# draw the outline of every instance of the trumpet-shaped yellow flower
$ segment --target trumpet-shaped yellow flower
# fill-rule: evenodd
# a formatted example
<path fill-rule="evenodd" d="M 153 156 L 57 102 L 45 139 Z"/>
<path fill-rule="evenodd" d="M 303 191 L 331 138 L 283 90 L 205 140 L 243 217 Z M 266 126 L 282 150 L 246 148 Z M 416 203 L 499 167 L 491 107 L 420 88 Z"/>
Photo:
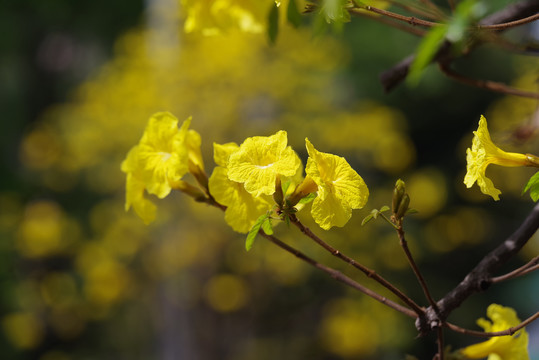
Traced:
<path fill-rule="evenodd" d="M 228 160 L 228 178 L 233 181 L 243 183 L 246 190 L 255 197 L 262 195 L 272 195 L 275 191 L 276 181 L 278 177 L 293 177 L 301 166 L 301 162 L 298 156 L 290 146 L 287 146 L 287 133 L 282 130 L 271 136 L 267 137 L 260 136 L 247 138 L 242 144 L 237 151 L 231 154 Z"/>
<path fill-rule="evenodd" d="M 141 169 L 138 165 L 138 146 L 134 146 L 129 152 L 126 159 L 122 162 L 121 169 L 123 172 L 127 173 L 126 184 L 126 195 L 125 210 L 128 211 L 132 205 L 137 215 L 143 220 L 145 224 L 148 224 L 155 219 L 156 207 L 152 202 L 144 197 L 146 186 L 142 178 L 142 173 Z"/>
<path fill-rule="evenodd" d="M 470 359 L 480 359 L 488 357 L 488 360 L 529 360 L 528 349 L 527 351 L 528 341 L 528 335 L 525 329 L 521 329 L 512 336 L 503 336 L 493 337 L 487 341 L 466 347 L 460 350 L 460 353 Z M 491 304 L 487 309 L 487 315 L 492 321 L 481 318 L 476 323 L 487 332 L 494 332 L 506 330 L 511 327 L 516 326 L 521 322 L 513 309 L 496 304 Z"/>
<path fill-rule="evenodd" d="M 188 130 L 191 119 L 187 119 L 178 129 L 178 120 L 171 114 L 167 112 L 161 112 L 153 115 L 148 122 L 140 142 L 131 149 L 120 167 L 127 174 L 126 183 L 126 212 L 132 206 L 139 217 L 147 224 L 155 218 L 156 209 L 154 204 L 144 197 L 144 191 L 162 198 L 168 195 L 175 184 L 179 184 L 182 177 L 191 167 L 196 168 L 203 167 L 202 159 L 200 155 L 200 137 L 196 132 Z"/>
<path fill-rule="evenodd" d="M 169 181 L 179 181 L 188 170 L 188 150 L 186 144 L 186 138 L 191 119 L 187 119 L 178 130 L 178 120 L 171 114 L 167 112 L 155 113 L 151 118 L 139 143 L 138 156 L 139 163 L 143 170 L 143 178 L 148 192 L 155 195 L 160 198 L 166 197 L 171 192 L 171 187 Z"/>
<path fill-rule="evenodd" d="M 210 193 L 218 203 L 227 206 L 225 213 L 225 220 L 230 227 L 234 230 L 241 233 L 247 233 L 259 217 L 272 208 L 271 196 L 263 195 L 255 197 L 246 191 L 242 183 L 235 182 L 229 179 L 226 165 L 231 154 L 239 150 L 239 146 L 234 143 L 229 143 L 224 145 L 214 144 L 214 159 L 217 165 L 221 165 L 215 168 L 209 180 L 209 187 Z"/>
<path fill-rule="evenodd" d="M 369 191 L 363 179 L 351 167 L 344 158 L 334 155 L 321 152 L 315 149 L 309 140 L 306 138 L 306 145 L 309 156 L 305 170 L 307 175 L 306 181 L 312 180 L 317 186 L 317 197 L 314 199 L 311 212 L 314 219 L 321 228 L 327 230 L 334 226 L 343 227 L 351 217 L 352 209 L 360 209 L 366 204 L 369 195 Z M 302 186 L 306 188 L 310 187 L 306 185 Z"/>
<path fill-rule="evenodd" d="M 489 164 L 495 164 L 508 167 L 526 166 L 530 164 L 527 155 L 516 153 L 506 152 L 498 148 L 492 141 L 489 134 L 485 117 L 481 116 L 479 123 L 478 130 L 474 131 L 474 135 L 472 143 L 472 148 L 467 148 L 467 172 L 464 179 L 465 184 L 469 189 L 476 181 L 483 193 L 492 196 L 495 200 L 499 200 L 499 195 L 501 191 L 495 188 L 491 180 L 485 174 L 486 169 Z"/>

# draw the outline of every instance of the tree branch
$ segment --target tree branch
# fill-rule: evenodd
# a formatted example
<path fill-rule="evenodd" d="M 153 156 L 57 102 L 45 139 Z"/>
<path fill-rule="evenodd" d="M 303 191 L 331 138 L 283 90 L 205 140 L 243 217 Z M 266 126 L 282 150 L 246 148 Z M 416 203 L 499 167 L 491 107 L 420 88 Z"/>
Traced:
<path fill-rule="evenodd" d="M 512 335 L 532 322 L 539 318 L 539 312 L 537 312 L 525 320 L 518 325 L 502 331 L 492 332 L 484 332 L 466 329 L 447 322 L 444 323 L 444 326 L 456 332 L 467 335 L 486 338 L 501 336 L 508 336 Z"/>
<path fill-rule="evenodd" d="M 536 204 L 530 213 L 516 231 L 502 243 L 483 258 L 466 276 L 457 286 L 436 303 L 439 311 L 438 313 L 431 307 L 428 308 L 424 318 L 419 318 L 416 322 L 416 327 L 422 335 L 432 330 L 431 323 L 440 321 L 444 322 L 447 317 L 453 310 L 461 305 L 467 298 L 476 293 L 485 291 L 492 283 L 492 275 L 497 269 L 520 251 L 539 227 L 539 204 Z"/>

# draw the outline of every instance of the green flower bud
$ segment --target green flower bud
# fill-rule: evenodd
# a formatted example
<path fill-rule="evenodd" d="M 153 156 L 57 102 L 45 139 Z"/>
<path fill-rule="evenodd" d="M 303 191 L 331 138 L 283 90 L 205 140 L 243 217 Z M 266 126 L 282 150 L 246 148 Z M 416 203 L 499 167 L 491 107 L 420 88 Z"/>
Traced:
<path fill-rule="evenodd" d="M 395 214 L 398 212 L 399 206 L 405 194 L 405 182 L 400 179 L 398 179 L 395 185 L 394 192 L 393 190 L 392 207 L 392 213 Z"/>

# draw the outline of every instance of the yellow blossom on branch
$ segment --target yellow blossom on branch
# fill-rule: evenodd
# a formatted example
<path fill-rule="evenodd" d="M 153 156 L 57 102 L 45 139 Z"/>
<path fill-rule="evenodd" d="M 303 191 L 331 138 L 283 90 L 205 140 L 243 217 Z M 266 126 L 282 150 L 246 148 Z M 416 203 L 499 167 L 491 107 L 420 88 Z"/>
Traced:
<path fill-rule="evenodd" d="M 178 120 L 171 114 L 167 112 L 155 113 L 151 118 L 139 143 L 138 157 L 139 163 L 142 168 L 147 191 L 151 194 L 153 194 L 160 198 L 164 198 L 170 193 L 171 189 L 169 181 L 179 181 L 188 171 L 188 151 L 185 141 L 190 123 L 191 119 L 187 119 L 178 130 Z"/>
<path fill-rule="evenodd" d="M 139 143 L 130 150 L 126 158 L 122 163 L 121 170 L 127 174 L 126 183 L 126 211 L 132 206 L 139 217 L 143 219 L 145 223 L 151 222 L 155 217 L 156 206 L 143 196 L 145 191 L 160 198 L 166 197 L 172 189 L 176 188 L 185 192 L 187 184 L 182 183 L 181 179 L 189 170 L 198 178 L 204 179 L 203 161 L 200 152 L 200 135 L 193 130 L 188 130 L 192 118 L 188 118 L 178 129 L 178 120 L 171 114 L 167 112 L 160 112 L 151 116 Z"/>
<path fill-rule="evenodd" d="M 230 227 L 234 230 L 241 233 L 247 233 L 259 217 L 271 209 L 273 205 L 271 197 L 267 195 L 263 195 L 255 197 L 246 191 L 242 183 L 235 182 L 229 179 L 227 165 L 230 155 L 239 150 L 239 146 L 234 143 L 230 143 L 221 145 L 214 143 L 214 159 L 217 165 L 209 179 L 209 185 L 210 193 L 218 203 L 227 206 L 225 213 L 225 220 Z"/>
<path fill-rule="evenodd" d="M 492 196 L 495 200 L 499 200 L 499 195 L 501 191 L 495 188 L 491 180 L 485 174 L 488 164 L 495 164 L 508 167 L 529 166 L 538 166 L 538 160 L 534 155 L 506 152 L 500 149 L 492 142 L 489 134 L 485 117 L 481 116 L 477 131 L 474 131 L 474 136 L 472 142 L 472 148 L 467 148 L 467 172 L 464 179 L 465 185 L 469 188 L 476 182 L 483 193 Z"/>
<path fill-rule="evenodd" d="M 324 153 L 316 150 L 309 140 L 306 138 L 306 145 L 309 156 L 305 170 L 307 175 L 305 181 L 315 183 L 317 187 L 317 196 L 313 202 L 311 212 L 314 219 L 321 228 L 327 230 L 334 226 L 343 227 L 350 218 L 352 213 L 352 209 L 360 209 L 366 204 L 369 195 L 369 191 L 364 181 L 361 177 L 348 163 L 344 158 L 331 154 Z M 314 187 L 304 184 L 299 187 L 314 189 Z"/>
<path fill-rule="evenodd" d="M 267 137 L 258 136 L 247 138 L 241 145 L 237 151 L 231 154 L 227 164 L 228 172 L 228 178 L 235 182 L 242 183 L 247 191 L 254 196 L 257 197 L 263 194 L 268 195 L 272 195 L 275 191 L 276 181 L 281 177 L 293 177 L 301 166 L 301 162 L 298 156 L 290 146 L 287 146 L 287 133 L 282 130 L 271 136 Z"/>
<path fill-rule="evenodd" d="M 528 341 L 528 335 L 525 329 L 521 329 L 511 336 L 498 336 L 477 344 L 471 345 L 460 350 L 459 353 L 470 359 L 480 359 L 488 357 L 488 360 L 529 360 L 528 349 L 527 351 Z M 489 321 L 483 318 L 478 319 L 477 324 L 487 332 L 496 332 L 506 330 L 520 324 L 520 320 L 513 309 L 496 304 L 491 304 L 487 309 L 487 316 L 492 320 Z"/>

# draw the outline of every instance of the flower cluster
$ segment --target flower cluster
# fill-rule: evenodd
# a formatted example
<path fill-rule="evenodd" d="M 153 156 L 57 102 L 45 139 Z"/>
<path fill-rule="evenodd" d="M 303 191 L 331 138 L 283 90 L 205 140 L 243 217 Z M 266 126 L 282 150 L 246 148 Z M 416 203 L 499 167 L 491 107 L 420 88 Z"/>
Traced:
<path fill-rule="evenodd" d="M 525 329 L 521 329 L 511 336 L 498 336 L 477 344 L 471 345 L 460 350 L 459 353 L 469 359 L 480 359 L 488 357 L 488 360 L 511 360 L 515 359 L 524 360 L 529 360 L 528 349 L 527 351 L 528 341 L 528 335 Z M 477 324 L 487 332 L 492 332 L 503 331 L 520 324 L 520 320 L 513 309 L 496 304 L 491 304 L 487 309 L 487 316 L 492 320 L 489 321 L 483 318 L 478 319 Z"/>
<path fill-rule="evenodd" d="M 236 232 L 247 233 L 259 217 L 276 208 L 281 215 L 287 211 L 289 216 L 300 207 L 298 203 L 305 197 L 314 198 L 311 212 L 314 219 L 325 230 L 335 226 L 344 226 L 351 216 L 352 210 L 362 208 L 368 199 L 369 191 L 364 181 L 343 158 L 316 150 L 307 138 L 306 145 L 309 156 L 305 170 L 306 178 L 302 176 L 302 163 L 296 152 L 288 145 L 287 133 L 282 130 L 271 136 L 258 136 L 247 138 L 240 146 L 234 143 L 214 144 L 214 159 L 216 166 L 210 178 L 206 178 L 203 160 L 200 151 L 201 140 L 199 134 L 189 128 L 191 119 L 187 119 L 178 129 L 178 121 L 171 113 L 162 112 L 152 116 L 139 143 L 131 149 L 122 164 L 122 170 L 127 174 L 126 185 L 126 211 L 131 207 L 147 224 L 155 218 L 156 206 L 144 196 L 145 192 L 164 199 L 174 188 L 195 197 L 202 196 L 207 200 L 215 201 L 225 207 L 225 220 Z M 181 179 L 189 171 L 203 188 L 204 194 Z"/>
<path fill-rule="evenodd" d="M 210 192 L 219 203 L 227 206 L 225 219 L 234 230 L 241 232 L 247 232 L 257 219 L 274 206 L 271 196 L 277 201 L 276 193 L 282 192 L 282 184 L 288 184 L 284 194 L 279 196 L 285 198 L 284 202 L 278 199 L 278 206 L 294 207 L 303 198 L 311 194 L 316 193 L 311 212 L 314 219 L 322 228 L 327 230 L 333 226 L 344 226 L 351 216 L 352 209 L 362 208 L 367 201 L 369 192 L 364 181 L 350 166 L 344 158 L 320 152 L 306 138 L 306 145 L 309 156 L 305 170 L 307 176 L 302 180 L 302 167 L 300 159 L 293 149 L 287 145 L 287 135 L 285 131 L 280 131 L 275 134 L 267 137 L 260 136 L 248 138 L 239 146 L 235 144 L 215 145 L 215 161 L 219 166 L 214 170 L 209 182 Z"/>

